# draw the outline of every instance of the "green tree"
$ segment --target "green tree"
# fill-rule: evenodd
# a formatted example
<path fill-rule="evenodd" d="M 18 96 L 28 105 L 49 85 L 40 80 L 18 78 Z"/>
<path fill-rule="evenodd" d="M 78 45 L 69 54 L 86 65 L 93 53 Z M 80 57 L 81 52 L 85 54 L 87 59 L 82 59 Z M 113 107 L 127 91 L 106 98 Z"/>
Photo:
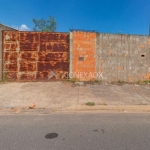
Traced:
<path fill-rule="evenodd" d="M 55 18 L 50 16 L 49 15 L 48 20 L 45 20 L 42 18 L 38 20 L 36 19 L 32 19 L 32 21 L 34 24 L 34 26 L 33 31 L 37 31 L 48 32 L 52 32 L 56 31 L 57 24 Z"/>

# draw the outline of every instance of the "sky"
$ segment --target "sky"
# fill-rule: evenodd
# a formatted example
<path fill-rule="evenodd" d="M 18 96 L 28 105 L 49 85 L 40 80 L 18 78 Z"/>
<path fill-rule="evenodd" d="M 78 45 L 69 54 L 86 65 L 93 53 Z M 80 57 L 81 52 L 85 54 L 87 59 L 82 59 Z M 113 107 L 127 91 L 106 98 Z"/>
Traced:
<path fill-rule="evenodd" d="M 57 24 L 57 32 L 69 32 L 70 29 L 91 30 L 107 33 L 115 33 L 132 34 L 147 35 L 149 34 L 150 12 L 150 0 L 0 0 L 0 23 L 22 30 L 32 30 L 34 25 L 31 20 L 34 18 L 37 19 L 43 18 L 44 19 L 48 19 L 48 16 L 52 16 L 56 18 Z"/>

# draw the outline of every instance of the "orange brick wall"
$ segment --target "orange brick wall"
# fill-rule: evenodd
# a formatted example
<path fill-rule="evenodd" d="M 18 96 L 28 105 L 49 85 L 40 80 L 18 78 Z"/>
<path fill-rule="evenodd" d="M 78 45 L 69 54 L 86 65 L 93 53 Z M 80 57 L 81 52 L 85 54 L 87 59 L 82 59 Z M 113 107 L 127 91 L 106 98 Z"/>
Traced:
<path fill-rule="evenodd" d="M 150 73 L 146 73 L 145 77 L 144 75 L 144 80 L 150 80 Z"/>
<path fill-rule="evenodd" d="M 95 71 L 96 73 L 96 33 L 92 32 L 85 32 L 77 31 L 73 31 L 72 38 L 72 69 L 73 77 L 79 79 L 80 81 L 83 80 L 93 80 L 95 79 L 94 74 Z M 80 59 L 85 59 L 83 60 L 78 60 Z"/>

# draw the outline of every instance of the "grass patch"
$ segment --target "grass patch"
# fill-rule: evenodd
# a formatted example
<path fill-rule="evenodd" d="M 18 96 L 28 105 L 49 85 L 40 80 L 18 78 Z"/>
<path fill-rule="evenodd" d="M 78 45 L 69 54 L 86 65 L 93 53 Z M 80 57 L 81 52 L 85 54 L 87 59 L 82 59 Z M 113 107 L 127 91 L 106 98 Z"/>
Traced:
<path fill-rule="evenodd" d="M 118 79 L 118 84 L 122 84 L 120 85 L 125 84 L 125 81 L 119 80 Z"/>
<path fill-rule="evenodd" d="M 1 78 L 0 83 L 5 83 L 7 81 L 2 79 Z"/>
<path fill-rule="evenodd" d="M 9 82 L 8 81 L 6 72 L 3 78 L 3 79 L 0 80 L 0 84 L 1 83 Z"/>
<path fill-rule="evenodd" d="M 150 80 L 144 80 L 144 82 L 143 80 L 144 84 L 150 84 Z"/>
<path fill-rule="evenodd" d="M 67 80 L 69 82 L 75 84 L 73 83 L 77 82 L 77 79 L 75 78 L 71 78 Z"/>
<path fill-rule="evenodd" d="M 96 104 L 93 102 L 87 102 L 86 105 L 89 106 L 94 106 Z"/>
<path fill-rule="evenodd" d="M 103 81 L 99 80 L 94 80 L 95 83 L 101 83 Z"/>
<path fill-rule="evenodd" d="M 91 80 L 87 81 L 82 81 L 86 84 L 97 84 L 102 83 L 102 80 Z"/>
<path fill-rule="evenodd" d="M 135 83 L 138 84 L 142 85 L 146 84 L 150 84 L 150 80 L 146 80 L 142 81 L 139 80 Z"/>
<path fill-rule="evenodd" d="M 6 78 L 2 79 L 1 78 L 0 83 L 2 83 L 8 82 L 8 79 L 4 79 Z"/>

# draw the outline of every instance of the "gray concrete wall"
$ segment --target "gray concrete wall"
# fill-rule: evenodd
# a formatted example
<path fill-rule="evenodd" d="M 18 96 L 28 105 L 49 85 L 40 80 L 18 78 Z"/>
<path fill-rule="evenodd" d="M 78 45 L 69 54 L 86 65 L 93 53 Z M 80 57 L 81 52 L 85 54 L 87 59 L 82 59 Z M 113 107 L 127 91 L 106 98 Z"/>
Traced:
<path fill-rule="evenodd" d="M 69 39 L 69 74 L 70 72 L 69 77 L 72 78 L 71 74 L 73 71 L 73 63 L 72 65 L 73 61 L 73 32 L 70 32 Z"/>
<path fill-rule="evenodd" d="M 12 28 L 4 25 L 2 24 L 0 24 L 0 81 L 2 78 L 2 59 L 3 61 L 2 56 L 2 31 L 5 30 L 16 30 Z"/>
<path fill-rule="evenodd" d="M 148 36 L 129 35 L 117 34 L 106 34 L 98 33 L 97 36 L 97 57 L 96 66 L 97 72 L 102 72 L 102 75 L 100 80 L 111 81 L 123 81 L 132 82 L 146 80 L 150 80 L 150 37 Z"/>

